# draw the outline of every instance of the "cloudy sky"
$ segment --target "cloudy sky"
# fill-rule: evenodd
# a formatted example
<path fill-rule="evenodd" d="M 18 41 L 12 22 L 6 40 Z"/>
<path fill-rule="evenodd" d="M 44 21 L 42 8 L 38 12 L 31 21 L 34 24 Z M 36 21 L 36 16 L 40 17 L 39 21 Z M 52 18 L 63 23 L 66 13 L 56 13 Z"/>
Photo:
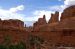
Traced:
<path fill-rule="evenodd" d="M 32 25 L 33 22 L 37 21 L 37 19 L 43 17 L 41 16 L 45 14 L 46 16 L 46 18 L 47 22 L 50 18 L 50 14 L 56 12 L 54 11 L 59 11 L 61 13 L 63 10 L 64 9 L 69 6 L 74 5 L 75 5 L 75 0 L 0 0 L 0 17 L 2 20 L 7 19 L 19 19 L 25 22 L 27 25 L 28 26 Z"/>

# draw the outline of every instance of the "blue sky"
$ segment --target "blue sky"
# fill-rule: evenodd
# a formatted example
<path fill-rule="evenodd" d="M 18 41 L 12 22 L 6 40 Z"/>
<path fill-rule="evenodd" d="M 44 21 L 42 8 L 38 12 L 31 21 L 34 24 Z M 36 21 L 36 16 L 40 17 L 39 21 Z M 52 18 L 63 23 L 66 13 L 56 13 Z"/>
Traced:
<path fill-rule="evenodd" d="M 28 15 L 31 16 L 29 15 L 33 12 L 31 11 L 40 10 L 49 10 L 48 7 L 51 6 L 59 5 L 63 4 L 63 1 L 55 0 L 0 0 L 0 6 L 4 9 L 9 9 L 13 7 L 19 6 L 20 5 L 24 5 L 25 9 L 23 11 L 19 11 L 22 13 L 27 15 L 28 17 Z"/>
<path fill-rule="evenodd" d="M 55 12 L 56 11 L 62 12 L 64 5 L 68 5 L 64 3 L 68 3 L 71 1 L 67 0 L 0 0 L 0 18 L 3 19 L 19 19 L 25 22 L 27 25 L 28 26 L 32 25 L 35 20 L 36 22 L 38 18 L 42 17 L 43 13 L 44 14 L 48 17 L 45 18 L 49 20 L 50 16 L 50 14 Z"/>

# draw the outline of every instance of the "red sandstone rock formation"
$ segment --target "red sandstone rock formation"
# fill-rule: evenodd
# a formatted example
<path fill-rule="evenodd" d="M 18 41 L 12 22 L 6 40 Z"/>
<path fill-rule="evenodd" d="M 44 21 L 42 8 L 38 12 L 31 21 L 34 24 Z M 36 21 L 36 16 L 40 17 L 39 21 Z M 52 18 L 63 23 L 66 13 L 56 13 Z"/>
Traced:
<path fill-rule="evenodd" d="M 59 22 L 59 12 L 56 11 L 55 14 L 51 14 L 51 17 L 48 23 L 52 23 Z"/>
<path fill-rule="evenodd" d="M 39 18 L 38 21 L 38 25 L 42 25 L 47 23 L 46 22 L 45 15 L 43 15 L 43 18 Z"/>
<path fill-rule="evenodd" d="M 22 41 L 25 42 L 28 37 L 28 33 L 27 32 L 25 27 L 24 29 L 24 22 L 23 22 L 19 20 L 15 20 L 9 19 L 11 20 L 0 20 L 0 44 L 2 44 L 6 43 L 5 38 L 11 38 L 9 39 L 11 44 L 17 44 L 17 43 Z M 7 37 L 8 36 L 10 37 Z"/>
<path fill-rule="evenodd" d="M 31 35 L 41 37 L 43 40 L 44 38 L 44 43 L 42 44 L 45 44 L 45 42 L 50 44 L 48 45 L 51 46 L 57 47 L 64 46 L 72 46 L 73 47 L 74 46 L 75 48 L 75 16 L 74 18 L 75 14 L 74 15 L 75 12 L 75 6 L 72 6 L 64 10 L 64 12 L 63 12 L 61 17 L 61 21 L 59 23 L 58 15 L 59 17 L 59 12 L 55 12 L 55 14 L 52 14 L 52 16 L 47 25 L 46 21 L 45 16 L 44 14 L 43 18 L 39 18 L 37 22 L 35 23 L 34 24 L 33 28 L 34 28 L 32 32 L 29 30 L 30 29 L 32 29 L 32 27 L 27 30 L 26 32 L 26 28 L 24 28 L 24 23 L 22 21 L 16 20 L 3 20 L 5 21 L 0 20 L 0 43 L 3 43 L 4 41 L 4 39 L 7 35 L 11 37 L 11 42 L 16 43 L 20 41 L 24 41 L 28 40 L 28 39 L 30 35 L 31 33 Z M 23 28 L 23 29 L 19 29 L 19 27 Z M 28 30 L 30 32 L 27 32 Z M 13 27 L 8 27 L 11 26 Z M 27 41 L 26 43 L 28 44 Z"/>
<path fill-rule="evenodd" d="M 8 26 L 13 27 L 24 28 L 24 22 L 23 22 L 19 20 L 15 20 L 9 19 L 11 20 L 0 20 L 0 26 L 5 26 L 10 27 Z"/>
<path fill-rule="evenodd" d="M 24 27 L 24 22 L 23 22 L 19 20 L 15 20 L 9 19 L 11 20 L 7 20 L 11 22 L 13 26 L 18 27 Z"/>
<path fill-rule="evenodd" d="M 75 6 L 71 6 L 71 7 L 66 8 L 63 12 L 61 16 L 61 21 L 58 20 L 59 13 L 57 11 L 56 14 L 52 14 L 52 16 L 48 23 L 50 24 L 44 25 L 42 26 L 41 24 L 41 26 L 40 28 L 39 26 L 37 31 L 33 30 L 32 34 L 43 38 L 45 40 L 50 42 L 47 43 L 51 43 L 53 45 L 58 47 L 63 46 L 70 46 L 68 47 L 72 46 L 73 47 L 74 46 L 75 48 Z M 62 20 L 63 20 L 63 21 L 62 22 Z"/>
<path fill-rule="evenodd" d="M 72 17 L 75 17 L 75 5 L 73 6 L 71 6 L 65 9 L 61 15 L 61 21 L 65 19 L 68 19 Z"/>
<path fill-rule="evenodd" d="M 38 21 L 33 24 L 34 29 L 35 27 L 39 27 L 39 26 L 47 24 L 45 17 L 45 15 L 43 15 L 43 18 L 39 18 Z"/>

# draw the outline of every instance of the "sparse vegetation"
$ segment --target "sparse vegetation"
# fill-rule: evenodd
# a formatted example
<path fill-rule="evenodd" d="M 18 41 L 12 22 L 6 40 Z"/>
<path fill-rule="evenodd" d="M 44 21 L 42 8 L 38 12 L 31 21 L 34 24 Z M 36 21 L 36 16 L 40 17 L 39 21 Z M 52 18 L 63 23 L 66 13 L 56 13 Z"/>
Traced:
<path fill-rule="evenodd" d="M 32 36 L 31 34 L 30 39 L 30 45 L 33 46 L 34 45 L 38 48 L 36 49 L 41 49 L 41 47 L 40 47 L 42 43 L 43 45 L 44 40 L 38 36 Z"/>
<path fill-rule="evenodd" d="M 7 46 L 3 45 L 0 45 L 0 49 L 26 49 L 26 47 L 25 43 L 21 42 L 16 45 L 11 45 Z"/>

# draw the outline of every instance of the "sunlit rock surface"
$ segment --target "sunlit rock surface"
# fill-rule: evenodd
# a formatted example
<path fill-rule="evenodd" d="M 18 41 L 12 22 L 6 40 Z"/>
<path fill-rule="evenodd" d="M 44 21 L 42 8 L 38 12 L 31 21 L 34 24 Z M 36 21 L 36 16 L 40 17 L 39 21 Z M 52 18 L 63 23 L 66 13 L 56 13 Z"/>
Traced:
<path fill-rule="evenodd" d="M 59 12 L 55 12 L 55 14 L 51 14 L 51 18 L 47 24 L 43 25 L 40 26 L 40 28 L 39 26 L 37 30 L 34 29 L 32 32 L 32 34 L 38 36 L 42 38 L 46 41 L 49 41 L 46 43 L 50 43 L 50 44 L 55 46 L 56 47 L 64 46 L 67 47 L 68 46 L 69 47 L 73 47 L 74 46 L 75 48 L 75 6 L 71 6 L 67 8 L 66 8 L 61 15 L 60 22 L 58 18 L 59 18 Z"/>

